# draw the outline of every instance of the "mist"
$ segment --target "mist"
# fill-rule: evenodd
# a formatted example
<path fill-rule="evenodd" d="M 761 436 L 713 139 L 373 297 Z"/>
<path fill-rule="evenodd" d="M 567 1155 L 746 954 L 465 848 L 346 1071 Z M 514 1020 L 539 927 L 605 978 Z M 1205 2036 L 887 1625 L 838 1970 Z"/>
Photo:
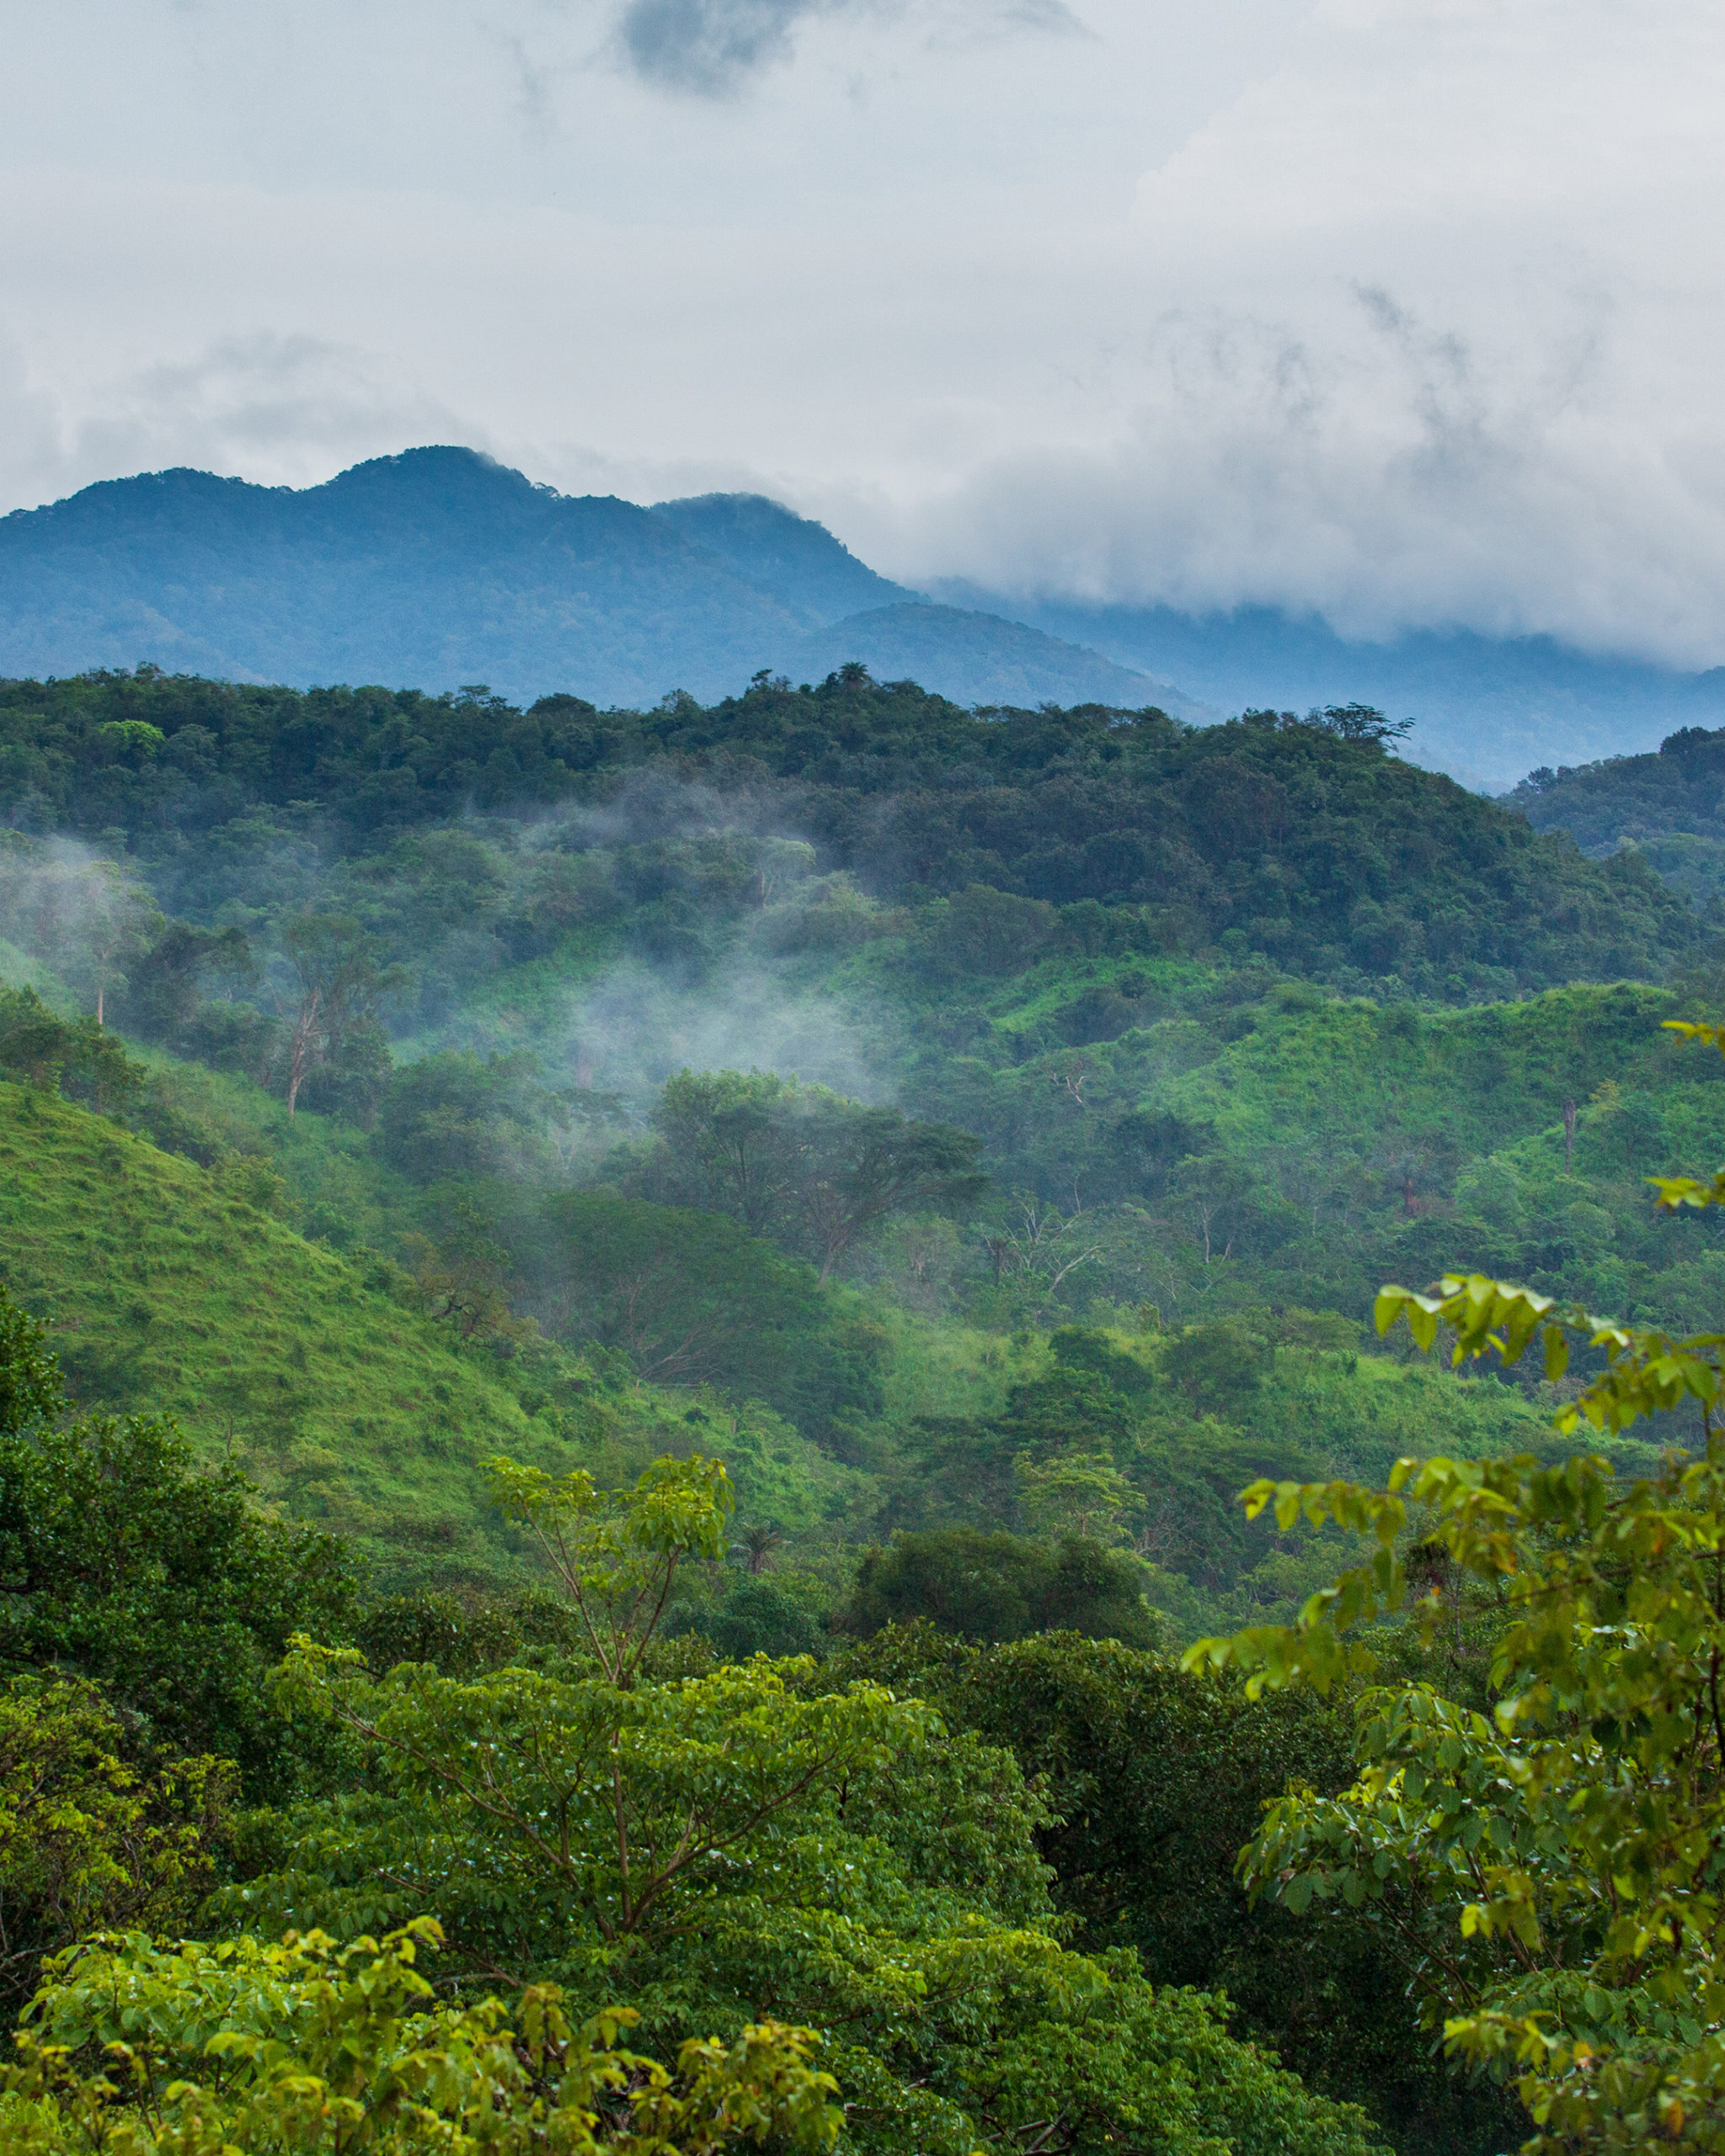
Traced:
<path fill-rule="evenodd" d="M 605 805 L 485 815 L 413 834 L 375 853 L 336 854 L 311 829 L 284 830 L 259 817 L 225 827 L 193 857 L 107 861 L 72 837 L 10 833 L 0 862 L 0 983 L 35 987 L 67 1011 L 90 1008 L 100 974 L 123 1021 L 127 1017 L 123 943 L 142 948 L 167 912 L 207 931 L 238 930 L 250 940 L 255 971 L 251 985 L 204 983 L 204 994 L 279 1017 L 285 990 L 275 954 L 282 926 L 298 915 L 325 915 L 359 922 L 400 975 L 380 1010 L 398 1068 L 448 1050 L 532 1060 L 536 1100 L 556 1118 L 555 1154 L 564 1172 L 590 1166 L 626 1130 L 643 1129 L 664 1081 L 682 1069 L 772 1072 L 873 1103 L 889 1097 L 881 1074 L 899 1045 L 900 1023 L 865 987 L 842 1001 L 818 980 L 838 944 L 865 937 L 873 908 L 848 876 L 818 874 L 815 847 L 787 826 L 769 791 L 729 795 L 645 773 Z M 556 985 L 541 995 L 531 976 L 494 995 L 494 977 L 519 963 L 535 921 L 590 931 L 591 956 L 556 966 Z"/>

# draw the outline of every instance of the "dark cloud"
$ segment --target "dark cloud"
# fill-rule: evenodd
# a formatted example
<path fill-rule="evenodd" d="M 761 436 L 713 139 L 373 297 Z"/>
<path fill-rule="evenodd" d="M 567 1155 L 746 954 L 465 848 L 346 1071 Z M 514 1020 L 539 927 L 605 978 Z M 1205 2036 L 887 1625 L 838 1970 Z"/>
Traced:
<path fill-rule="evenodd" d="M 890 16 L 912 11 L 905 0 L 628 0 L 617 28 L 628 63 L 644 77 L 664 88 L 713 98 L 734 93 L 752 76 L 791 56 L 794 28 L 805 18 L 840 13 Z M 936 0 L 913 11 L 924 16 L 926 33 L 938 41 L 993 40 L 1023 35 L 1085 33 L 1064 0 Z"/>
<path fill-rule="evenodd" d="M 804 16 L 825 10 L 832 0 L 630 0 L 619 24 L 622 41 L 631 64 L 642 77 L 668 88 L 712 97 L 730 93 L 755 72 L 789 56 L 793 28 Z"/>

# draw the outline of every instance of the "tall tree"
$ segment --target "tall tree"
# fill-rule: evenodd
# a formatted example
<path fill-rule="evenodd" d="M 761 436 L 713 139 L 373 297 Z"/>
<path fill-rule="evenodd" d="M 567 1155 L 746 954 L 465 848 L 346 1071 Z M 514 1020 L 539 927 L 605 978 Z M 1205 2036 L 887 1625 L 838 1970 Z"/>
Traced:
<path fill-rule="evenodd" d="M 821 1086 L 803 1086 L 771 1074 L 684 1072 L 667 1083 L 653 1119 L 665 1148 L 673 1188 L 733 1215 L 756 1231 L 774 1234 L 815 1264 L 823 1282 L 842 1257 L 895 1214 L 962 1209 L 986 1191 L 989 1178 L 979 1171 L 980 1139 L 948 1125 L 912 1119 L 894 1107 L 868 1107 Z"/>
<path fill-rule="evenodd" d="M 382 965 L 382 946 L 351 918 L 332 914 L 307 913 L 290 916 L 280 930 L 279 947 L 288 979 L 276 1005 L 287 1025 L 286 1098 L 290 1118 L 306 1081 L 332 1057 L 344 1035 L 375 1018 L 384 998 L 398 983 L 398 973 Z"/>

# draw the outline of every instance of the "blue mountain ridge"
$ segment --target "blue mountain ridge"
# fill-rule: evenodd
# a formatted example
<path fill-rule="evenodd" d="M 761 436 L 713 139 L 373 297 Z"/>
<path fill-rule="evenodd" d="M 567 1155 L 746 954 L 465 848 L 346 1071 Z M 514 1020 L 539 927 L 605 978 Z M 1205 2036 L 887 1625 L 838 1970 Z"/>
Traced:
<path fill-rule="evenodd" d="M 823 528 L 756 498 L 719 497 L 648 509 L 611 497 L 567 497 L 468 449 L 430 446 L 359 464 L 319 487 L 271 488 L 184 469 L 99 483 L 58 504 L 0 518 L 0 672 L 15 678 L 138 664 L 300 686 L 339 681 L 443 689 L 481 683 L 521 701 L 563 690 L 604 704 L 649 704 L 677 688 L 710 700 L 740 689 L 757 670 L 824 674 L 849 659 L 879 666 L 888 651 L 927 685 L 966 702 L 1152 702 L 1157 686 L 1130 670 L 1018 624 L 980 629 L 975 613 L 927 606 L 864 567 Z M 918 633 L 897 617 L 900 600 L 911 604 Z"/>

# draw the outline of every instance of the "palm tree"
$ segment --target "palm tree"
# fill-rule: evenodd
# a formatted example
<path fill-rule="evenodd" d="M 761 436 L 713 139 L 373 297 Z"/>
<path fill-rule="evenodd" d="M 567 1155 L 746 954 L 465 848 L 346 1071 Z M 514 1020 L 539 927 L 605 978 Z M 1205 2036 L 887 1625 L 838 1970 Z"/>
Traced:
<path fill-rule="evenodd" d="M 782 1531 L 777 1524 L 744 1526 L 740 1531 L 740 1540 L 730 1545 L 731 1555 L 744 1558 L 749 1575 L 757 1576 L 768 1568 L 772 1553 L 782 1541 Z"/>

